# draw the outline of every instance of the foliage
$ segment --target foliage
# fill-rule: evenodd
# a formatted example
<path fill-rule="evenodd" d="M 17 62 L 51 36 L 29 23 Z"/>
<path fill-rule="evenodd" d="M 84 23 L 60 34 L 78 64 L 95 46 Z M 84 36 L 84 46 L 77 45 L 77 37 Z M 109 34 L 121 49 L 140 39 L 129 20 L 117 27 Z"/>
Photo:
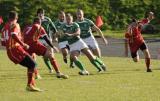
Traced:
<path fill-rule="evenodd" d="M 101 15 L 102 16 L 105 23 L 103 29 L 124 29 L 132 17 L 136 18 L 141 19 L 146 16 L 147 12 L 151 11 L 155 12 L 156 24 L 156 25 L 160 23 L 160 11 L 159 13 L 160 5 L 160 1 L 158 0 L 1 0 L 0 3 L 0 15 L 2 15 L 5 21 L 7 19 L 7 15 L 8 11 L 13 10 L 19 11 L 18 12 L 20 17 L 19 22 L 23 27 L 26 23 L 30 23 L 35 15 L 36 15 L 36 10 L 39 8 L 44 8 L 46 11 L 46 15 L 50 17 L 55 21 L 56 20 L 58 11 L 63 10 L 66 12 L 71 12 L 75 17 L 75 13 L 77 9 L 78 8 L 82 8 L 85 12 L 85 16 L 90 19 L 94 21 L 97 15 Z"/>

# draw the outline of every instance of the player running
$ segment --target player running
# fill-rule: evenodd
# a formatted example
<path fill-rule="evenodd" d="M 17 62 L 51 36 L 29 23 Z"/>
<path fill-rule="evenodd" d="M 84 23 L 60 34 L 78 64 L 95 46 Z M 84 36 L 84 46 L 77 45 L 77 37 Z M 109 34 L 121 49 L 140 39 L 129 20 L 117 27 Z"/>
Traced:
<path fill-rule="evenodd" d="M 78 73 L 81 75 L 89 75 L 89 74 L 88 70 L 87 72 L 83 65 L 78 58 L 78 57 L 80 54 L 80 52 L 83 52 L 88 58 L 93 65 L 97 68 L 99 72 L 103 70 L 106 71 L 105 65 L 104 64 L 98 57 L 94 56 L 90 50 L 89 50 L 87 45 L 85 43 L 80 37 L 80 29 L 78 24 L 74 22 L 73 21 L 73 17 L 69 12 L 66 16 L 66 24 L 64 24 L 62 28 L 64 33 L 64 36 L 66 36 L 69 44 L 70 49 L 70 53 L 71 57 L 75 64 L 81 71 Z"/>
<path fill-rule="evenodd" d="M 67 58 L 69 47 L 68 40 L 67 42 L 67 37 L 66 36 L 62 36 L 60 35 L 61 33 L 62 27 L 61 29 L 62 25 L 67 21 L 65 21 L 66 19 L 64 11 L 60 11 L 58 15 L 58 19 L 59 20 L 55 21 L 54 25 L 55 23 L 56 28 L 58 31 L 59 32 L 58 37 L 58 43 L 59 47 L 61 50 L 63 57 L 64 62 L 67 63 Z M 73 62 L 70 58 L 70 63 L 71 61 L 70 66 L 71 67 L 75 67 L 73 66 Z"/>
<path fill-rule="evenodd" d="M 52 65 L 56 72 L 56 76 L 59 78 L 62 78 L 67 79 L 68 77 L 68 76 L 63 74 L 63 73 L 60 72 L 59 67 L 53 53 L 50 52 L 52 51 L 45 46 L 39 42 L 39 39 L 40 37 L 44 39 L 49 46 L 53 48 L 53 46 L 46 33 L 44 29 L 41 25 L 41 19 L 39 18 L 35 18 L 33 23 L 31 27 L 29 28 L 28 29 L 24 34 L 24 41 L 31 47 L 27 50 L 29 54 L 36 53 L 38 55 L 46 57 L 44 58 L 49 58 L 50 61 Z"/>
<path fill-rule="evenodd" d="M 129 45 L 130 50 L 131 54 L 132 57 L 134 62 L 138 62 L 139 61 L 139 57 L 138 50 L 141 49 L 145 57 L 145 61 L 147 70 L 147 72 L 152 72 L 150 65 L 150 57 L 151 59 L 150 54 L 148 48 L 141 34 L 141 30 L 139 26 L 139 24 L 136 19 L 133 19 L 131 24 L 129 25 L 126 34 L 125 32 L 125 37 L 127 41 L 126 41 Z M 128 50 L 128 48 L 127 46 L 125 50 Z"/>
<path fill-rule="evenodd" d="M 97 57 L 101 57 L 101 52 L 99 48 L 98 44 L 94 37 L 92 33 L 92 30 L 94 30 L 98 32 L 103 40 L 103 41 L 106 46 L 108 42 L 107 41 L 103 35 L 103 33 L 101 31 L 91 20 L 84 18 L 84 14 L 83 10 L 79 9 L 78 9 L 76 14 L 77 16 L 77 21 L 75 21 L 79 24 L 81 32 L 80 36 L 83 40 L 88 46 L 92 51 L 94 55 L 99 56 Z"/>
<path fill-rule="evenodd" d="M 34 77 L 34 70 L 36 66 L 36 63 L 35 62 L 31 57 L 25 50 L 25 49 L 29 49 L 29 46 L 27 44 L 23 43 L 21 33 L 19 24 L 17 23 L 18 17 L 18 13 L 14 11 L 10 11 L 12 12 L 9 12 L 9 18 L 8 22 L 7 22 L 2 30 L 2 36 L 1 43 L 2 41 L 2 46 L 5 46 L 7 51 L 7 54 L 10 60 L 16 64 L 19 64 L 25 67 L 27 67 L 27 73 L 28 81 L 27 85 L 26 90 L 31 91 L 41 91 L 40 89 L 36 87 Z"/>
<path fill-rule="evenodd" d="M 50 18 L 45 16 L 44 17 L 45 13 L 44 9 L 39 8 L 37 11 L 37 15 L 41 20 L 41 25 L 45 30 L 48 36 L 50 41 L 52 42 L 54 37 L 55 33 L 57 33 L 57 30 L 54 24 Z M 58 51 L 58 49 L 54 46 L 53 48 L 50 47 L 43 38 L 41 38 L 39 39 L 41 43 L 47 47 L 51 52 L 52 56 L 54 53 L 53 49 L 54 47 L 54 50 Z M 45 63 L 48 68 L 50 73 L 54 72 L 53 71 L 53 70 L 50 64 L 49 58 L 43 57 L 43 59 Z"/>

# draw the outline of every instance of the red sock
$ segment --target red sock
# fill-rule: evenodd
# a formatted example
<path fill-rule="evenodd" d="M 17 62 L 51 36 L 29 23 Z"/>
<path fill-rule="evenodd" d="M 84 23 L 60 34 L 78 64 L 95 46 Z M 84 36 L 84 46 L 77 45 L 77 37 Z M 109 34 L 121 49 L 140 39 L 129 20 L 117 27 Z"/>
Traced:
<path fill-rule="evenodd" d="M 34 70 L 35 75 L 38 75 L 38 71 L 37 66 Z"/>
<path fill-rule="evenodd" d="M 150 58 L 145 58 L 145 61 L 147 69 L 150 69 Z"/>
<path fill-rule="evenodd" d="M 52 65 L 56 72 L 59 72 L 59 68 L 57 63 L 55 59 L 53 58 L 51 59 L 50 60 L 50 61 Z"/>
<path fill-rule="evenodd" d="M 28 79 L 28 83 L 26 84 L 31 85 L 35 85 L 34 74 L 34 69 L 28 69 L 27 72 Z"/>

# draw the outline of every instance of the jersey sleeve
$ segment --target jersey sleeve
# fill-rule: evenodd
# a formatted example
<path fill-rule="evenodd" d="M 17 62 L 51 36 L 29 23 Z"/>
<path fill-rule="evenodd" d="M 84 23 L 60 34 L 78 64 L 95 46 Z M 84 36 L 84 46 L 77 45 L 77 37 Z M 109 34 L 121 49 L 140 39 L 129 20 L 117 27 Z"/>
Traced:
<path fill-rule="evenodd" d="M 18 35 L 19 31 L 20 31 L 20 27 L 19 24 L 12 24 L 11 27 L 11 35 L 16 34 L 14 35 Z"/>
<path fill-rule="evenodd" d="M 50 24 L 49 23 L 50 28 L 53 32 L 54 33 L 58 32 L 57 31 L 57 30 L 54 24 L 51 19 L 48 19 Z"/>
<path fill-rule="evenodd" d="M 46 35 L 47 35 L 47 34 L 44 28 L 42 27 L 40 27 L 40 36 L 43 37 Z"/>
<path fill-rule="evenodd" d="M 90 26 L 91 27 L 95 26 L 94 22 L 88 19 L 89 20 L 87 20 Z"/>

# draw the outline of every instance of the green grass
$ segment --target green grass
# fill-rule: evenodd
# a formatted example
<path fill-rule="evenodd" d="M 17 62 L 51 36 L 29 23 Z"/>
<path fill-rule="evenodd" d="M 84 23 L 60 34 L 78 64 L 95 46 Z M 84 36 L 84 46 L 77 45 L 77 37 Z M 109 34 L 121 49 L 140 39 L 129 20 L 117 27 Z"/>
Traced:
<path fill-rule="evenodd" d="M 38 58 L 38 62 L 41 75 L 44 78 L 36 81 L 38 86 L 47 91 L 41 92 L 28 92 L 25 90 L 26 82 L 26 69 L 18 65 L 14 65 L 7 57 L 5 51 L 0 50 L 0 57 L 1 58 L 0 65 L 0 101 L 156 101 L 160 100 L 160 72 L 159 68 L 160 64 L 159 60 L 152 60 L 152 65 L 153 69 L 154 69 L 152 73 L 145 73 L 145 66 L 143 58 L 139 63 L 134 63 L 130 58 L 110 57 L 106 57 L 102 58 L 104 62 L 108 65 L 108 72 L 100 74 L 97 73 L 95 68 L 91 65 L 86 57 L 83 56 L 79 58 L 85 65 L 87 70 L 92 74 L 88 76 L 82 76 L 78 75 L 78 69 L 76 68 L 72 69 L 62 62 L 61 55 L 57 54 L 56 56 L 61 66 L 62 71 L 70 76 L 70 78 L 66 80 L 61 79 L 57 79 L 54 74 L 49 74 L 47 69 L 42 61 L 41 57 Z"/>
<path fill-rule="evenodd" d="M 103 33 L 106 37 L 117 38 L 124 38 L 124 35 L 125 31 L 123 30 L 119 30 L 115 31 L 111 30 L 106 30 L 108 31 L 103 31 Z M 143 34 L 143 37 L 146 38 L 158 38 L 156 39 L 160 38 L 160 33 L 157 33 L 153 34 Z M 99 35 L 96 33 L 94 33 L 94 35 Z"/>

